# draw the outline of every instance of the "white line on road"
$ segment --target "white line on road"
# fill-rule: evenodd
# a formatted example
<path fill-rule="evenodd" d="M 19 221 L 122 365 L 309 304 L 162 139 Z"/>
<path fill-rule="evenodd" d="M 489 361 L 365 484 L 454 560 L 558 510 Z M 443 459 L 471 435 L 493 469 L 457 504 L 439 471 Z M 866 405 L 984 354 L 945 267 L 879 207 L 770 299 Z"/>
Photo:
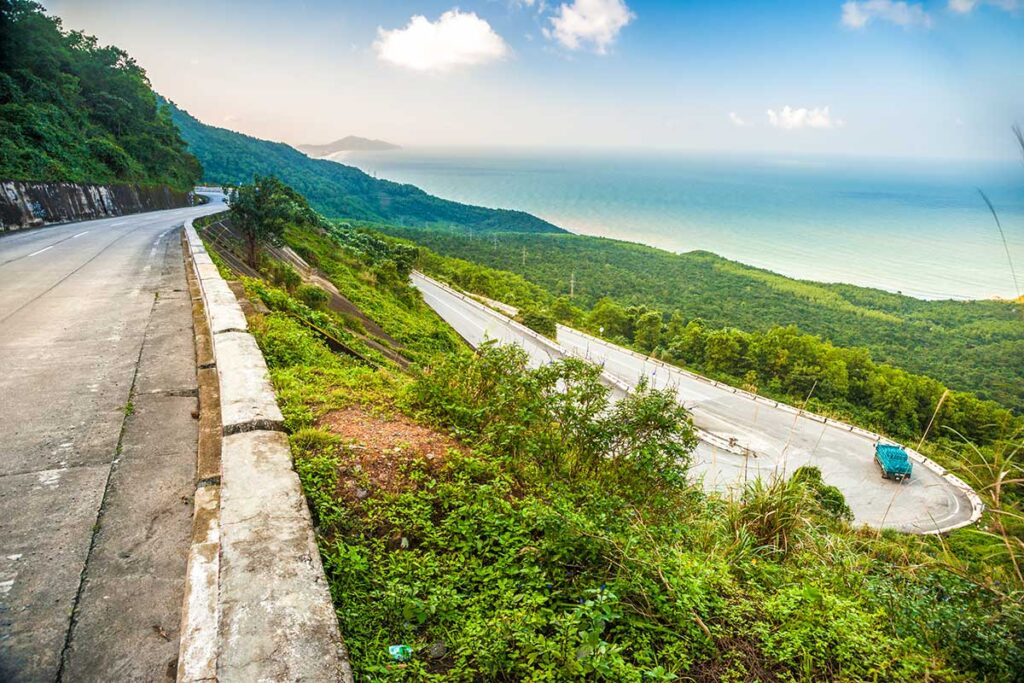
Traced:
<path fill-rule="evenodd" d="M 89 233 L 91 231 L 88 230 L 81 232 L 74 235 L 70 238 L 73 239 Z"/>
<path fill-rule="evenodd" d="M 40 254 L 52 248 L 55 245 L 51 245 L 37 251 L 33 252 L 28 255 L 30 257 Z"/>

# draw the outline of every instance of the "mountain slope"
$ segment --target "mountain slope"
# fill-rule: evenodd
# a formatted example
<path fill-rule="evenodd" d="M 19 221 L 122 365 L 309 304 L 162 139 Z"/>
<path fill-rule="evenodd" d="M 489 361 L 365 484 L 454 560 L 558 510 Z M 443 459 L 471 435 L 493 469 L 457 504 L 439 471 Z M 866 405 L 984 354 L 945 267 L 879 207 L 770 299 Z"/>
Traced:
<path fill-rule="evenodd" d="M 160 107 L 144 71 L 122 49 L 100 46 L 95 37 L 63 30 L 60 20 L 46 15 L 38 4 L 16 0 L 0 3 L 0 179 L 13 180 L 101 183 L 127 182 L 148 185 L 168 185 L 178 190 L 190 189 L 203 173 L 196 159 L 186 152 L 184 143 L 165 109 Z"/>
<path fill-rule="evenodd" d="M 206 125 L 172 104 L 171 114 L 190 150 L 203 164 L 206 182 L 235 184 L 251 181 L 254 175 L 274 175 L 307 197 L 312 206 L 328 217 L 340 217 L 356 220 L 379 221 L 408 226 L 457 226 L 471 231 L 547 233 L 562 233 L 562 229 L 525 212 L 472 206 L 437 198 L 413 186 L 376 179 L 357 169 L 334 161 L 312 159 L 289 145 L 267 141 L 224 129 Z"/>
<path fill-rule="evenodd" d="M 341 152 L 352 151 L 384 151 L 400 149 L 399 146 L 385 141 L 363 138 L 350 135 L 326 144 L 312 144 L 298 145 L 296 148 L 314 158 L 320 158 Z"/>

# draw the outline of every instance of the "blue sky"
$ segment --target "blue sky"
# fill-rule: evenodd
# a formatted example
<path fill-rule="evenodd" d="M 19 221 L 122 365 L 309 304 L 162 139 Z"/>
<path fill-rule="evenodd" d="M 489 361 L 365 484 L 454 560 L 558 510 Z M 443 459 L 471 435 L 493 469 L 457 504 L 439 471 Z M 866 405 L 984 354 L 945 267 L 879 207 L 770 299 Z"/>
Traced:
<path fill-rule="evenodd" d="M 312 0 L 291 3 L 123 0 L 48 0 L 44 4 L 71 28 L 80 28 L 127 49 L 148 71 L 156 89 L 209 123 L 289 143 L 322 142 L 351 133 L 406 144 L 559 147 L 652 147 L 749 152 L 831 153 L 920 157 L 1011 157 L 1014 153 L 1009 126 L 1024 121 L 1024 4 L 1021 0 L 738 2 L 611 0 L 472 0 L 435 2 Z"/>

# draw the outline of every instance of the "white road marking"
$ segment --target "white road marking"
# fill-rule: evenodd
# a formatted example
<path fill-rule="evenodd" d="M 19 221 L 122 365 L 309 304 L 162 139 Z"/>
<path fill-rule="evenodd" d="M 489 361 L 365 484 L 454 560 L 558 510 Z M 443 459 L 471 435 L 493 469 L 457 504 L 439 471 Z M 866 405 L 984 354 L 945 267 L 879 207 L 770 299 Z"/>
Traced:
<path fill-rule="evenodd" d="M 55 245 L 51 245 L 44 248 L 29 254 L 28 256 L 30 257 L 35 256 L 44 252 L 52 248 Z"/>
<path fill-rule="evenodd" d="M 87 230 L 74 235 L 69 239 L 73 239 L 84 235 L 89 233 L 91 231 Z"/>

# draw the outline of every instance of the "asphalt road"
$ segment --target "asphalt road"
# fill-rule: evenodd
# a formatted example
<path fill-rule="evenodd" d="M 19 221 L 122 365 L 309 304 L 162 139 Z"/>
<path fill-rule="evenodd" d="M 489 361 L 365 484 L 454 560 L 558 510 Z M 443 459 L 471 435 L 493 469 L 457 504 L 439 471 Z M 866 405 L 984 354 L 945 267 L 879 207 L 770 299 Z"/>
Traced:
<path fill-rule="evenodd" d="M 195 367 L 191 311 L 179 235 L 183 219 L 224 208 L 219 197 L 210 205 L 44 227 L 0 237 L 0 622 L 0 680 L 35 681 L 74 680 L 173 680 L 184 572 L 195 461 Z"/>
<path fill-rule="evenodd" d="M 696 426 L 750 451 L 745 457 L 702 441 L 695 452 L 692 474 L 702 479 L 705 488 L 735 495 L 747 480 L 779 474 L 785 476 L 804 464 L 820 467 L 825 481 L 841 489 L 857 523 L 923 534 L 970 520 L 971 504 L 964 492 L 927 468 L 915 463 L 913 478 L 902 484 L 883 479 L 873 459 L 875 439 L 834 423 L 825 423 L 764 401 L 758 401 L 682 371 L 648 361 L 620 347 L 599 342 L 566 326 L 559 326 L 557 346 L 538 341 L 515 326 L 506 317 L 478 303 L 467 300 L 417 273 L 412 282 L 423 292 L 426 302 L 474 346 L 486 339 L 522 344 L 536 365 L 570 353 L 603 365 L 608 376 L 631 387 L 644 376 L 656 387 L 672 389 L 691 412 Z"/>

